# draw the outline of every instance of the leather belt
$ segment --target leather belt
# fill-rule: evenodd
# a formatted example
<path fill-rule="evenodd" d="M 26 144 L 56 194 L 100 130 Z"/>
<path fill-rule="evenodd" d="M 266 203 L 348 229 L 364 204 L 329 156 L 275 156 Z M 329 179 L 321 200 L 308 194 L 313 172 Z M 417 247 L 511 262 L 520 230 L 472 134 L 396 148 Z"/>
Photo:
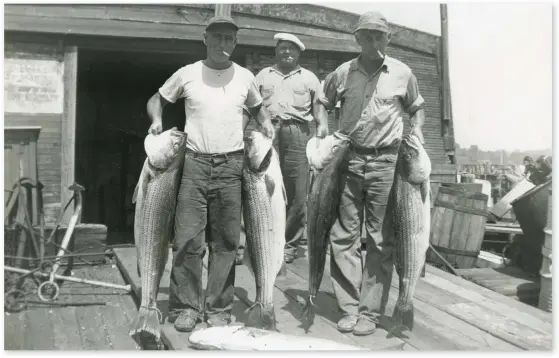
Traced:
<path fill-rule="evenodd" d="M 275 118 L 271 120 L 271 121 L 273 125 L 284 125 L 286 126 L 294 124 L 297 125 L 308 125 L 308 123 L 300 120 L 292 119 L 279 119 Z"/>
<path fill-rule="evenodd" d="M 187 148 L 186 152 L 189 155 L 193 157 L 217 158 L 225 158 L 225 159 L 230 156 L 233 156 L 244 155 L 244 149 L 241 149 L 236 151 L 221 153 L 205 153 L 195 152 Z"/>
<path fill-rule="evenodd" d="M 367 155 L 372 155 L 393 154 L 397 154 L 397 153 L 399 149 L 399 145 L 395 145 L 384 147 L 360 147 L 353 145 L 353 150 L 356 154 Z"/>

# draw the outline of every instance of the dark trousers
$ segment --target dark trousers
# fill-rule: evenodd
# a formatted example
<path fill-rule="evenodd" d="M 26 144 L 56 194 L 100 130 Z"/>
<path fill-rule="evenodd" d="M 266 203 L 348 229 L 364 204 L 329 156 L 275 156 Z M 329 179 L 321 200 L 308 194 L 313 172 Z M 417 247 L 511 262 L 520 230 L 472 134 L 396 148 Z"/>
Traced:
<path fill-rule="evenodd" d="M 278 153 L 280 160 L 280 164 L 287 196 L 286 237 L 285 253 L 294 255 L 297 251 L 298 244 L 305 235 L 306 217 L 306 206 L 307 184 L 309 169 L 306 153 L 306 146 L 308 142 L 312 137 L 309 123 L 305 123 L 294 121 L 273 121 L 275 130 L 274 147 Z"/>
<path fill-rule="evenodd" d="M 169 315 L 175 315 L 186 309 L 192 309 L 201 314 L 205 312 L 208 317 L 217 314 L 229 316 L 233 305 L 235 272 L 234 263 L 239 242 L 240 232 L 241 208 L 242 153 L 217 156 L 199 155 L 187 151 L 179 192 L 175 220 L 175 238 L 173 244 L 173 263 L 170 280 Z M 207 242 L 209 250 L 208 267 L 208 280 L 205 294 L 202 285 L 202 261 Z"/>

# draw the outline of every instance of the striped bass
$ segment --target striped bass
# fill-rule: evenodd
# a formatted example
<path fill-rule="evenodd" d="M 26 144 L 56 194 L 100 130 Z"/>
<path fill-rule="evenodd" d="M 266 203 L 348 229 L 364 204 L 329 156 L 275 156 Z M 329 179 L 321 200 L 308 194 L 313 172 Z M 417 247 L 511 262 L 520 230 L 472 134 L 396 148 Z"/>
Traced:
<path fill-rule="evenodd" d="M 278 156 L 272 145 L 273 140 L 254 130 L 249 137 L 245 138 L 245 158 L 243 168 L 243 178 L 242 203 L 246 236 L 246 246 L 244 258 L 244 262 L 250 269 L 254 276 L 256 285 L 256 297 L 254 305 L 249 308 L 247 326 L 275 330 L 276 324 L 273 296 L 275 281 L 283 266 L 283 257 L 285 242 L 286 210 L 286 194 Z"/>
<path fill-rule="evenodd" d="M 330 135 L 323 139 L 311 138 L 307 144 L 307 158 L 310 166 L 309 187 L 307 202 L 307 230 L 309 273 L 309 291 L 302 315 L 307 322 L 306 329 L 307 333 L 314 322 L 315 315 L 313 307 L 315 306 L 314 301 L 321 285 L 324 272 L 330 232 L 337 218 L 338 208 L 343 190 L 343 178 L 349 161 L 350 141 L 338 138 L 334 135 Z"/>
<path fill-rule="evenodd" d="M 430 228 L 430 184 L 431 162 L 427 153 L 417 137 L 413 135 L 405 135 L 401 141 L 396 164 L 393 186 L 389 195 L 386 211 L 386 225 L 393 228 L 395 244 L 395 266 L 399 279 L 399 294 L 394 310 L 393 317 L 396 323 L 396 328 L 413 330 L 414 314 L 413 300 L 415 289 L 425 263 L 427 250 L 429 246 Z"/>
<path fill-rule="evenodd" d="M 188 341 L 195 349 L 212 350 L 255 350 L 260 351 L 264 350 L 269 351 L 283 350 L 294 351 L 304 350 L 317 351 L 335 351 L 364 350 L 359 347 L 335 342 L 330 340 L 284 334 L 256 328 L 252 327 L 234 326 L 222 326 L 201 329 L 194 331 L 189 337 Z"/>
<path fill-rule="evenodd" d="M 160 327 L 161 313 L 157 307 L 156 297 L 158 293 L 160 281 L 167 261 L 168 251 L 168 245 L 173 233 L 174 214 L 184 159 L 184 153 L 187 135 L 173 128 L 158 135 L 149 134 L 144 141 L 147 156 L 142 169 L 139 180 L 134 192 L 132 201 L 136 203 L 134 230 L 135 243 L 138 251 L 138 269 L 141 280 L 141 302 L 140 307 L 130 329 L 129 333 L 143 349 L 157 348 L 162 350 Z"/>

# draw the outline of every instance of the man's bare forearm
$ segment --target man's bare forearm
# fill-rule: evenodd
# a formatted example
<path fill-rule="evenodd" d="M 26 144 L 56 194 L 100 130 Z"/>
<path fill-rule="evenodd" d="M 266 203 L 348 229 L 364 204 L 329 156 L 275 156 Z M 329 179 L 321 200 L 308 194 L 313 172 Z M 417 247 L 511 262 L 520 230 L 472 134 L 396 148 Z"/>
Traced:
<path fill-rule="evenodd" d="M 148 116 L 152 123 L 162 123 L 163 110 L 167 102 L 157 91 L 148 101 L 147 104 L 147 112 Z"/>
<path fill-rule="evenodd" d="M 261 105 L 254 108 L 250 109 L 251 114 L 253 118 L 255 118 L 258 123 L 262 126 L 269 124 L 271 125 L 271 116 L 269 112 L 264 106 Z"/>
<path fill-rule="evenodd" d="M 410 118 L 410 123 L 412 127 L 417 127 L 421 130 L 423 126 L 425 121 L 425 114 L 423 109 L 418 109 Z"/>
<path fill-rule="evenodd" d="M 328 123 L 328 112 L 327 112 L 325 107 L 322 103 L 318 101 L 314 101 L 313 106 L 313 115 L 318 125 L 322 125 L 327 127 Z"/>

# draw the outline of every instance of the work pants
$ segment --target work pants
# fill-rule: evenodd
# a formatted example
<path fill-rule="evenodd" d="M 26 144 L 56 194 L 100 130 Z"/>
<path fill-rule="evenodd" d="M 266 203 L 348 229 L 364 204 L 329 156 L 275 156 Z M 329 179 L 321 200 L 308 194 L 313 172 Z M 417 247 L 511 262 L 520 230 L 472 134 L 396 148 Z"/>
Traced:
<path fill-rule="evenodd" d="M 280 161 L 280 165 L 287 197 L 285 239 L 286 237 L 285 253 L 291 255 L 295 255 L 302 238 L 306 238 L 306 207 L 307 183 L 309 172 L 309 167 L 306 152 L 306 147 L 308 142 L 311 138 L 310 126 L 308 122 L 301 122 L 292 120 L 284 121 L 274 121 L 275 134 L 273 145 L 278 154 Z"/>
<path fill-rule="evenodd" d="M 242 152 L 215 156 L 187 152 L 179 192 L 175 220 L 175 238 L 173 244 L 173 262 L 170 281 L 169 314 L 176 314 L 185 309 L 192 309 L 201 314 L 205 311 L 208 317 L 218 314 L 230 317 L 234 296 L 235 268 L 234 264 L 240 237 L 242 167 L 243 157 Z M 203 257 L 206 247 L 206 240 L 209 248 L 207 289 L 202 288 Z"/>
<path fill-rule="evenodd" d="M 331 277 L 339 308 L 343 315 L 364 315 L 370 317 L 376 323 L 385 308 L 392 279 L 394 242 L 392 231 L 388 228 L 383 228 L 383 224 L 388 196 L 392 186 L 396 160 L 397 148 L 384 154 L 357 154 L 352 151 L 339 208 L 339 216 L 331 231 Z M 361 249 L 361 231 L 365 211 L 366 249 L 366 258 L 363 264 Z"/>

